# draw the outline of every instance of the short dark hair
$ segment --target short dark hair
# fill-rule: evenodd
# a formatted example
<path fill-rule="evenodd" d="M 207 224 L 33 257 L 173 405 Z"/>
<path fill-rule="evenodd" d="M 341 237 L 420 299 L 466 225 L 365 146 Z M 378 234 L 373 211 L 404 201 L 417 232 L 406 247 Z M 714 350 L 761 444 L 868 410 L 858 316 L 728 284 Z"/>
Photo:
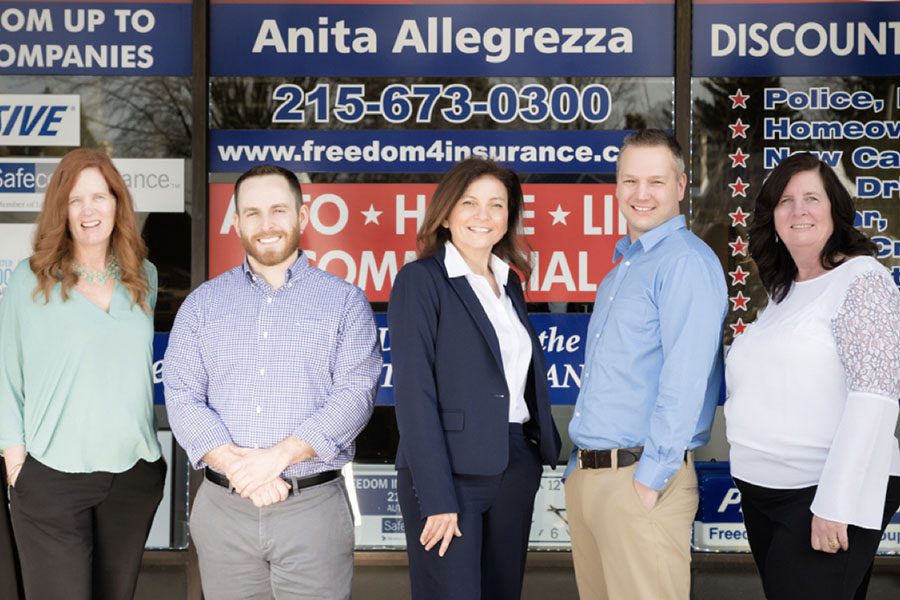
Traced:
<path fill-rule="evenodd" d="M 493 253 L 510 263 L 522 273 L 526 282 L 530 277 L 532 268 L 524 253 L 518 233 L 522 217 L 524 199 L 519 179 L 515 172 L 490 160 L 476 157 L 471 157 L 456 164 L 442 177 L 426 210 L 425 216 L 417 237 L 420 258 L 434 255 L 451 237 L 449 230 L 442 226 L 469 185 L 476 179 L 486 176 L 494 177 L 507 189 L 508 215 L 507 230 L 503 238 L 494 245 Z"/>
<path fill-rule="evenodd" d="M 766 178 L 756 198 L 752 221 L 748 229 L 750 254 L 757 266 L 762 284 L 774 302 L 778 303 L 786 297 L 797 275 L 797 266 L 784 244 L 777 241 L 774 219 L 774 211 L 791 178 L 798 173 L 815 170 L 820 176 L 831 207 L 833 231 L 823 248 L 820 257 L 822 267 L 828 271 L 843 263 L 847 258 L 861 255 L 874 256 L 878 247 L 854 226 L 856 213 L 852 198 L 831 167 L 808 152 L 792 154 L 780 162 Z"/>
<path fill-rule="evenodd" d="M 253 167 L 241 174 L 235 183 L 234 190 L 235 201 L 237 210 L 239 190 L 242 183 L 246 180 L 255 177 L 270 175 L 278 175 L 284 178 L 296 200 L 297 209 L 302 205 L 303 199 L 300 183 L 298 177 L 292 172 L 280 166 L 268 164 L 262 164 Z"/>
<path fill-rule="evenodd" d="M 685 172 L 685 165 L 684 154 L 680 144 L 675 138 L 664 130 L 652 128 L 645 128 L 628 135 L 624 138 L 622 146 L 620 150 L 620 154 L 627 148 L 631 146 L 642 147 L 651 147 L 660 146 L 665 147 L 670 150 L 675 160 L 676 172 L 679 176 Z"/>

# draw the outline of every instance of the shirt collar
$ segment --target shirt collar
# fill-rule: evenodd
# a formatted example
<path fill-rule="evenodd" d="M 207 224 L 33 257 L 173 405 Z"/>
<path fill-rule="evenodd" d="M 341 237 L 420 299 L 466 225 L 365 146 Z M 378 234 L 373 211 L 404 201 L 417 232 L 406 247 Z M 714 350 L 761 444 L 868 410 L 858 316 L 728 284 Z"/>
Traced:
<path fill-rule="evenodd" d="M 301 249 L 297 258 L 291 266 L 286 272 L 285 277 L 285 283 L 290 282 L 293 278 L 297 276 L 305 269 L 309 267 L 308 257 Z M 250 264 L 246 254 L 242 264 L 242 270 L 248 281 L 253 282 L 257 281 L 257 277 Z"/>
<path fill-rule="evenodd" d="M 686 228 L 686 223 L 684 215 L 679 214 L 640 236 L 635 242 L 631 242 L 630 236 L 625 236 L 617 242 L 613 258 L 613 262 L 627 254 L 631 247 L 639 242 L 643 250 L 647 252 L 672 233 L 677 230 Z"/>
<path fill-rule="evenodd" d="M 468 274 L 474 274 L 456 247 L 450 241 L 446 241 L 445 246 L 444 264 L 449 278 L 464 276 Z M 508 281 L 509 267 L 503 260 L 494 254 L 491 254 L 490 261 L 490 268 L 499 287 L 504 287 Z"/>

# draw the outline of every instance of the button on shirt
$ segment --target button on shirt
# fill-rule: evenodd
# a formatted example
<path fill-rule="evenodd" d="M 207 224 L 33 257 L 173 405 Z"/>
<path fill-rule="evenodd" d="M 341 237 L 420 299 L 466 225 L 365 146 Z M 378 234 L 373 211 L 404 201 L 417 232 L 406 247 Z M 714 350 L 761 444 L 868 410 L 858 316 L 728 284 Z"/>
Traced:
<path fill-rule="evenodd" d="M 708 246 L 686 229 L 684 217 L 679 215 L 632 241 L 627 236 L 617 243 L 613 261 L 621 260 L 600 284 L 590 322 L 581 387 L 569 431 L 576 448 L 603 449 L 644 446 L 644 451 L 637 468 L 635 480 L 660 491 L 680 467 L 685 452 L 707 443 L 719 395 L 722 373 L 721 329 L 726 312 L 727 293 L 721 264 Z M 576 466 L 575 452 L 568 464 L 567 474 Z"/>
<path fill-rule="evenodd" d="M 445 255 L 444 264 L 450 278 L 465 276 L 476 295 L 494 329 L 500 348 L 505 377 L 508 385 L 510 402 L 509 413 L 509 422 L 523 423 L 529 420 L 530 416 L 524 396 L 528 372 L 531 364 L 532 354 L 531 338 L 521 321 L 505 289 L 508 278 L 509 266 L 500 258 L 492 254 L 490 260 L 490 267 L 501 297 L 495 295 L 487 279 L 472 272 L 462 256 L 453 244 L 448 241 L 445 245 Z"/>
<path fill-rule="evenodd" d="M 375 390 L 382 364 L 371 307 L 360 289 L 308 264 L 303 253 L 286 273 L 285 283 L 276 291 L 245 263 L 208 282 L 190 294 L 179 311 L 171 333 L 163 370 L 168 416 L 174 434 L 196 468 L 204 467 L 203 455 L 228 442 L 244 448 L 268 448 L 292 435 L 309 443 L 319 456 L 291 466 L 282 474 L 288 478 L 337 469 L 352 459 L 355 439 L 371 417 Z"/>

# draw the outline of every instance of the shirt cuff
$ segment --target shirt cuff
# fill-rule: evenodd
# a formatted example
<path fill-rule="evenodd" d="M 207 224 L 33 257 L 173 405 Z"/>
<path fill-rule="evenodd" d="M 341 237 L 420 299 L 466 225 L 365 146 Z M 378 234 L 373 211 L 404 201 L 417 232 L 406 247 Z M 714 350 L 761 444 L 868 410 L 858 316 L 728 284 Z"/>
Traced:
<path fill-rule="evenodd" d="M 24 435 L 23 431 L 22 434 L 18 436 L 9 437 L 0 439 L 0 454 L 2 454 L 5 449 L 18 446 L 25 446 Z"/>
<path fill-rule="evenodd" d="M 326 463 L 328 463 L 335 459 L 340 452 L 340 448 L 330 439 L 315 429 L 311 426 L 304 423 L 292 434 L 299 439 L 309 444 L 315 451 L 319 459 Z"/>
<path fill-rule="evenodd" d="M 679 467 L 673 468 L 663 465 L 656 461 L 650 458 L 645 454 L 640 459 L 634 477 L 634 479 L 646 486 L 661 492 L 666 486 L 672 477 L 677 473 Z"/>
<path fill-rule="evenodd" d="M 203 457 L 209 452 L 223 445 L 232 444 L 233 440 L 224 425 L 207 431 L 197 437 L 186 451 L 193 468 L 198 469 L 204 468 L 208 465 L 203 461 Z"/>

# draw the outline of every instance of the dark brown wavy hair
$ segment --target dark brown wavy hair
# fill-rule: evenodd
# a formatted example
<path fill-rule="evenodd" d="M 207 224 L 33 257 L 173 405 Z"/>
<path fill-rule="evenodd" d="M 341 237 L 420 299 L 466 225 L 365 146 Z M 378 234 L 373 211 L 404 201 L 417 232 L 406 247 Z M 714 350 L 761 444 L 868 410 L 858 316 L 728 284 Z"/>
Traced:
<path fill-rule="evenodd" d="M 451 239 L 450 231 L 442 225 L 468 186 L 479 177 L 490 176 L 501 182 L 507 190 L 508 200 L 508 220 L 506 233 L 493 247 L 492 252 L 509 263 L 523 275 L 525 283 L 530 279 L 532 268 L 526 253 L 529 247 L 518 235 L 518 228 L 522 220 L 523 202 L 523 194 L 518 176 L 511 170 L 486 159 L 473 157 L 459 162 L 442 177 L 426 210 L 424 220 L 417 237 L 419 258 L 432 256 Z"/>
<path fill-rule="evenodd" d="M 820 255 L 821 266 L 826 270 L 830 270 L 854 256 L 875 256 L 878 247 L 854 226 L 856 213 L 852 198 L 831 167 L 811 154 L 804 152 L 792 155 L 780 162 L 765 180 L 756 198 L 752 221 L 748 230 L 750 255 L 756 263 L 762 284 L 775 303 L 781 302 L 787 295 L 797 275 L 797 266 L 784 244 L 777 241 L 774 220 L 774 211 L 791 178 L 799 172 L 816 170 L 822 180 L 824 189 L 831 205 L 831 215 L 833 222 L 833 232 L 825 244 Z"/>
<path fill-rule="evenodd" d="M 43 206 L 38 218 L 33 253 L 28 263 L 39 281 L 33 293 L 34 300 L 43 295 L 45 303 L 49 301 L 53 287 L 59 282 L 62 301 L 68 300 L 69 291 L 79 280 L 72 268 L 74 260 L 74 244 L 68 222 L 68 201 L 72 189 L 81 172 L 89 168 L 99 169 L 116 200 L 115 221 L 110 240 L 110 252 L 117 258 L 121 268 L 121 282 L 131 294 L 132 301 L 149 314 L 150 310 L 147 300 L 149 283 L 143 268 L 143 262 L 147 255 L 147 248 L 137 228 L 131 195 L 121 175 L 107 155 L 95 150 L 81 148 L 67 153 L 56 168 L 47 188 Z"/>

